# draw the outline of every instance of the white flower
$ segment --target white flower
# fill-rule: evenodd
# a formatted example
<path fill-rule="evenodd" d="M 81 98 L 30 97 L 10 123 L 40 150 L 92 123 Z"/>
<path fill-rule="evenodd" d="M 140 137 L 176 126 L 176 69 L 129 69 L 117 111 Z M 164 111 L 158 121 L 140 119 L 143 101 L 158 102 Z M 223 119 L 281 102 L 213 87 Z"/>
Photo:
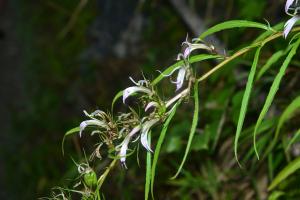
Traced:
<path fill-rule="evenodd" d="M 103 128 L 107 128 L 107 124 L 105 122 L 95 119 L 91 119 L 93 120 L 86 120 L 82 122 L 81 122 L 80 126 L 80 130 L 79 134 L 81 138 L 81 136 L 83 131 L 87 126 L 97 126 Z"/>
<path fill-rule="evenodd" d="M 156 102 L 152 101 L 153 102 L 149 102 L 145 108 L 145 112 L 147 112 L 150 108 L 154 107 L 158 107 L 160 105 Z"/>
<path fill-rule="evenodd" d="M 299 19 L 300 21 L 300 16 L 295 16 L 293 17 L 286 22 L 284 26 L 284 33 L 283 31 L 284 38 L 287 38 L 288 35 L 295 24 Z"/>
<path fill-rule="evenodd" d="M 149 89 L 145 87 L 141 86 L 131 86 L 133 87 L 129 87 L 124 90 L 123 95 L 123 103 L 125 104 L 126 99 L 133 94 L 138 92 L 145 93 L 151 95 L 152 93 L 153 92 Z"/>
<path fill-rule="evenodd" d="M 152 152 L 151 148 L 148 142 L 148 135 L 149 131 L 153 125 L 154 125 L 160 120 L 158 119 L 154 119 L 147 121 L 142 125 L 141 138 L 141 142 L 142 144 L 146 149 L 147 150 L 151 152 Z"/>
<path fill-rule="evenodd" d="M 293 3 L 296 2 L 297 5 L 298 1 L 299 0 L 287 0 L 286 3 L 285 8 L 285 12 L 289 15 L 291 14 L 288 12 Z"/>
<path fill-rule="evenodd" d="M 163 76 L 168 77 L 172 75 L 172 74 L 178 70 L 177 78 L 176 81 L 170 81 L 175 84 L 176 84 L 176 91 L 177 91 L 182 87 L 186 76 L 186 72 L 187 72 L 189 66 L 188 63 L 187 64 L 180 66 L 179 66 L 175 68 L 168 74 L 164 74 L 159 71 Z M 180 56 L 182 56 L 182 54 L 179 54 L 177 60 L 180 60 Z"/>
<path fill-rule="evenodd" d="M 131 139 L 134 135 L 140 131 L 141 127 L 140 125 L 132 129 L 130 133 L 126 136 L 121 145 L 121 148 L 119 153 L 120 159 L 120 160 L 124 165 L 126 167 L 125 163 L 126 159 L 126 154 L 128 147 L 128 145 Z"/>
<path fill-rule="evenodd" d="M 185 78 L 187 70 L 187 67 L 182 67 L 181 69 L 180 67 L 177 77 L 177 79 L 175 83 L 176 83 L 176 91 L 178 91 L 183 85 Z"/>
<path fill-rule="evenodd" d="M 203 43 L 192 43 L 188 42 L 188 37 L 187 35 L 186 41 L 182 43 L 183 46 L 187 46 L 184 49 L 183 55 L 184 59 L 188 59 L 190 55 L 192 52 L 193 51 L 197 49 L 202 49 L 210 51 L 214 50 L 212 49 L 214 48 Z"/>

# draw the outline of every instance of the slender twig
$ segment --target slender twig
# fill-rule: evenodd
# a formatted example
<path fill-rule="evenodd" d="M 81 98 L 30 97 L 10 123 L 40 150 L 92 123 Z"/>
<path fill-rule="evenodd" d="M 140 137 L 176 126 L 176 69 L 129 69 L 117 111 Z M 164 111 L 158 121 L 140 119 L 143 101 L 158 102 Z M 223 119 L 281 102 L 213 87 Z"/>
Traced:
<path fill-rule="evenodd" d="M 63 39 L 69 32 L 73 27 L 75 24 L 77 20 L 80 13 L 86 5 L 88 2 L 88 0 L 80 0 L 79 4 L 78 4 L 69 20 L 67 24 L 60 33 L 59 36 L 60 39 Z"/>
<path fill-rule="evenodd" d="M 198 79 L 199 82 L 203 81 L 215 72 L 220 69 L 228 63 L 238 57 L 246 53 L 254 48 L 266 43 L 267 43 L 282 36 L 282 32 L 278 32 L 268 37 L 262 41 L 256 43 L 238 51 L 234 54 L 233 55 L 228 57 L 223 61 L 217 65 L 213 68 Z M 295 32 L 300 31 L 300 27 L 299 27 L 292 29 L 292 32 Z"/>

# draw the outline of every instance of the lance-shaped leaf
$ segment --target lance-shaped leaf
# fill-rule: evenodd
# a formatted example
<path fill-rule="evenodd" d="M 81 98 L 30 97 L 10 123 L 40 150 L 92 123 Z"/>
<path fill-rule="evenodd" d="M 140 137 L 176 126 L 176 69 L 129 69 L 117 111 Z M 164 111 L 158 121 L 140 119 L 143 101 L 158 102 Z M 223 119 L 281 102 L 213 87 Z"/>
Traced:
<path fill-rule="evenodd" d="M 294 43 L 292 48 L 282 65 L 272 84 L 265 102 L 263 107 L 261 111 L 255 126 L 253 141 L 254 139 L 254 148 L 258 158 L 259 158 L 257 151 L 255 141 L 256 143 L 256 134 L 258 129 L 266 115 L 273 101 L 276 94 L 279 89 L 280 84 L 282 79 L 285 74 L 286 70 L 295 54 L 296 54 L 298 48 L 300 44 L 300 39 L 299 39 Z M 267 149 L 265 154 L 269 152 L 273 147 L 276 143 L 276 142 L 278 135 L 276 134 L 274 139 Z"/>
<path fill-rule="evenodd" d="M 151 172 L 151 191 L 152 197 L 154 200 L 154 196 L 153 192 L 155 176 L 156 168 L 158 160 L 159 155 L 160 153 L 161 147 L 165 138 L 165 136 L 167 132 L 169 125 L 175 114 L 178 106 L 179 106 L 181 102 L 180 101 L 174 105 L 172 109 L 171 109 L 168 117 L 163 125 L 163 127 L 160 135 L 157 142 L 153 158 L 153 160 Z"/>
<path fill-rule="evenodd" d="M 245 91 L 243 96 L 242 103 L 239 116 L 237 128 L 235 138 L 234 145 L 234 149 L 235 157 L 238 163 L 239 163 L 237 154 L 238 142 L 242 129 L 247 110 L 248 104 L 250 97 L 253 83 L 256 70 L 261 50 L 262 47 L 259 47 L 256 51 L 253 63 L 248 77 L 248 81 L 247 82 Z"/>
<path fill-rule="evenodd" d="M 196 81 L 194 85 L 194 103 L 195 105 L 193 117 L 192 124 L 190 131 L 190 132 L 187 145 L 185 151 L 183 158 L 179 167 L 176 173 L 171 179 L 175 179 L 179 174 L 180 173 L 187 158 L 194 136 L 198 122 L 199 116 L 199 105 L 198 88 L 198 81 Z"/>

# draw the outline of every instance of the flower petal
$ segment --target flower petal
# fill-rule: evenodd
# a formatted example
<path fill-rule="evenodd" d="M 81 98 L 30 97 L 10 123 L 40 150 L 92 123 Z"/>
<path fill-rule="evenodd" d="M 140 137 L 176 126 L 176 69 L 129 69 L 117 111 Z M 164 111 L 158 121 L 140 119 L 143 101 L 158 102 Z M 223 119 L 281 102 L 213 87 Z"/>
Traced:
<path fill-rule="evenodd" d="M 152 152 L 151 148 L 148 142 L 148 134 L 151 127 L 159 121 L 158 119 L 153 119 L 151 120 L 146 122 L 142 125 L 141 142 L 142 144 L 146 149 L 147 150 L 151 152 Z"/>
<path fill-rule="evenodd" d="M 80 126 L 80 130 L 79 134 L 81 138 L 81 136 L 83 131 L 86 127 L 91 125 L 98 126 L 102 128 L 107 128 L 106 122 L 105 124 L 104 122 L 94 119 L 92 120 L 86 120 L 82 122 L 81 122 Z"/>
<path fill-rule="evenodd" d="M 287 38 L 288 35 L 295 24 L 299 19 L 300 21 L 300 17 L 299 16 L 295 16 L 293 17 L 286 22 L 284 26 L 284 33 L 283 31 L 284 38 Z"/>
<path fill-rule="evenodd" d="M 186 68 L 181 68 L 178 73 L 176 83 L 176 91 L 178 91 L 183 85 L 185 77 L 186 72 Z"/>
<path fill-rule="evenodd" d="M 151 101 L 153 102 L 148 103 L 146 107 L 145 108 L 145 112 L 147 112 L 150 108 L 154 107 L 158 107 L 159 104 L 157 102 Z"/>
<path fill-rule="evenodd" d="M 131 132 L 126 136 L 121 145 L 121 148 L 119 153 L 120 159 L 120 161 L 125 165 L 123 166 L 127 166 L 125 164 L 126 158 L 126 154 L 130 140 L 132 137 L 133 136 L 139 131 L 140 131 L 141 127 L 142 126 L 135 126 L 137 127 L 133 128 Z"/>
<path fill-rule="evenodd" d="M 131 86 L 133 87 L 129 87 L 124 90 L 123 95 L 123 103 L 125 104 L 126 99 L 133 94 L 137 92 L 148 93 L 146 94 L 151 94 L 151 90 L 150 90 L 147 88 L 139 86 Z"/>
<path fill-rule="evenodd" d="M 294 2 L 296 0 L 287 0 L 286 3 L 285 7 L 285 11 L 288 15 L 289 14 L 288 11 L 291 6 Z"/>

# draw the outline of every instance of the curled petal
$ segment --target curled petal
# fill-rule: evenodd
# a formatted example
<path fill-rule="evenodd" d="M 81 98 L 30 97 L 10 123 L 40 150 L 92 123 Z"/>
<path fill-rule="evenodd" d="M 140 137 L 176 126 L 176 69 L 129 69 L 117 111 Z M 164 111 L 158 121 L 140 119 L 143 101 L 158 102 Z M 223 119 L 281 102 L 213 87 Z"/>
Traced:
<path fill-rule="evenodd" d="M 80 126 L 80 130 L 79 134 L 81 138 L 81 136 L 83 131 L 86 127 L 91 125 L 98 126 L 102 128 L 107 128 L 106 122 L 105 124 L 104 122 L 94 119 L 92 120 L 88 120 L 81 122 Z"/>
<path fill-rule="evenodd" d="M 168 74 L 165 74 L 162 72 L 158 70 L 155 71 L 158 71 L 162 76 L 167 77 L 171 76 L 173 73 L 183 67 L 181 66 L 179 66 L 175 68 Z"/>
<path fill-rule="evenodd" d="M 188 48 L 185 48 L 183 55 L 185 59 L 188 58 L 191 52 L 191 48 L 190 47 L 186 47 Z"/>
<path fill-rule="evenodd" d="M 284 38 L 287 38 L 288 35 L 295 24 L 299 19 L 300 21 L 300 17 L 299 16 L 295 16 L 293 17 L 286 22 L 284 26 L 284 33 L 283 31 Z"/>
<path fill-rule="evenodd" d="M 154 107 L 158 107 L 160 105 L 156 102 L 150 102 L 150 104 L 149 102 L 145 108 L 145 112 L 147 112 L 150 108 Z"/>
<path fill-rule="evenodd" d="M 127 166 L 125 164 L 126 158 L 126 154 L 130 140 L 136 133 L 140 131 L 141 127 L 142 126 L 138 126 L 134 128 L 133 128 L 131 132 L 126 136 L 121 145 L 121 148 L 119 153 L 120 159 L 120 161 L 125 165 L 123 166 Z"/>
<path fill-rule="evenodd" d="M 151 90 L 150 90 L 147 88 L 139 86 L 131 86 L 133 87 L 129 87 L 124 90 L 123 95 L 123 103 L 125 104 L 126 99 L 133 94 L 137 92 L 139 92 L 146 93 L 150 95 L 152 93 Z"/>
<path fill-rule="evenodd" d="M 288 15 L 289 14 L 288 11 L 290 7 L 291 7 L 295 0 L 287 0 L 286 3 L 285 7 L 285 11 Z"/>
<path fill-rule="evenodd" d="M 137 82 L 131 77 L 128 78 L 136 85 L 139 86 L 148 85 L 148 81 L 146 80 L 140 80 Z"/>
<path fill-rule="evenodd" d="M 152 120 L 145 122 L 142 126 L 141 141 L 142 144 L 146 149 L 147 150 L 151 152 L 152 152 L 151 148 L 148 142 L 148 134 L 151 127 L 159 121 L 158 119 L 152 119 Z"/>
<path fill-rule="evenodd" d="M 193 51 L 197 49 L 202 49 L 210 51 L 212 50 L 212 48 L 203 43 L 194 43 L 194 44 L 187 41 L 183 42 L 183 46 L 184 45 L 188 46 L 184 49 L 183 57 L 184 55 L 184 59 L 187 59 L 190 55 L 192 52 Z"/>
<path fill-rule="evenodd" d="M 176 91 L 178 91 L 183 85 L 185 79 L 186 69 L 187 68 L 181 68 L 178 73 L 176 83 L 175 81 L 176 85 Z"/>

